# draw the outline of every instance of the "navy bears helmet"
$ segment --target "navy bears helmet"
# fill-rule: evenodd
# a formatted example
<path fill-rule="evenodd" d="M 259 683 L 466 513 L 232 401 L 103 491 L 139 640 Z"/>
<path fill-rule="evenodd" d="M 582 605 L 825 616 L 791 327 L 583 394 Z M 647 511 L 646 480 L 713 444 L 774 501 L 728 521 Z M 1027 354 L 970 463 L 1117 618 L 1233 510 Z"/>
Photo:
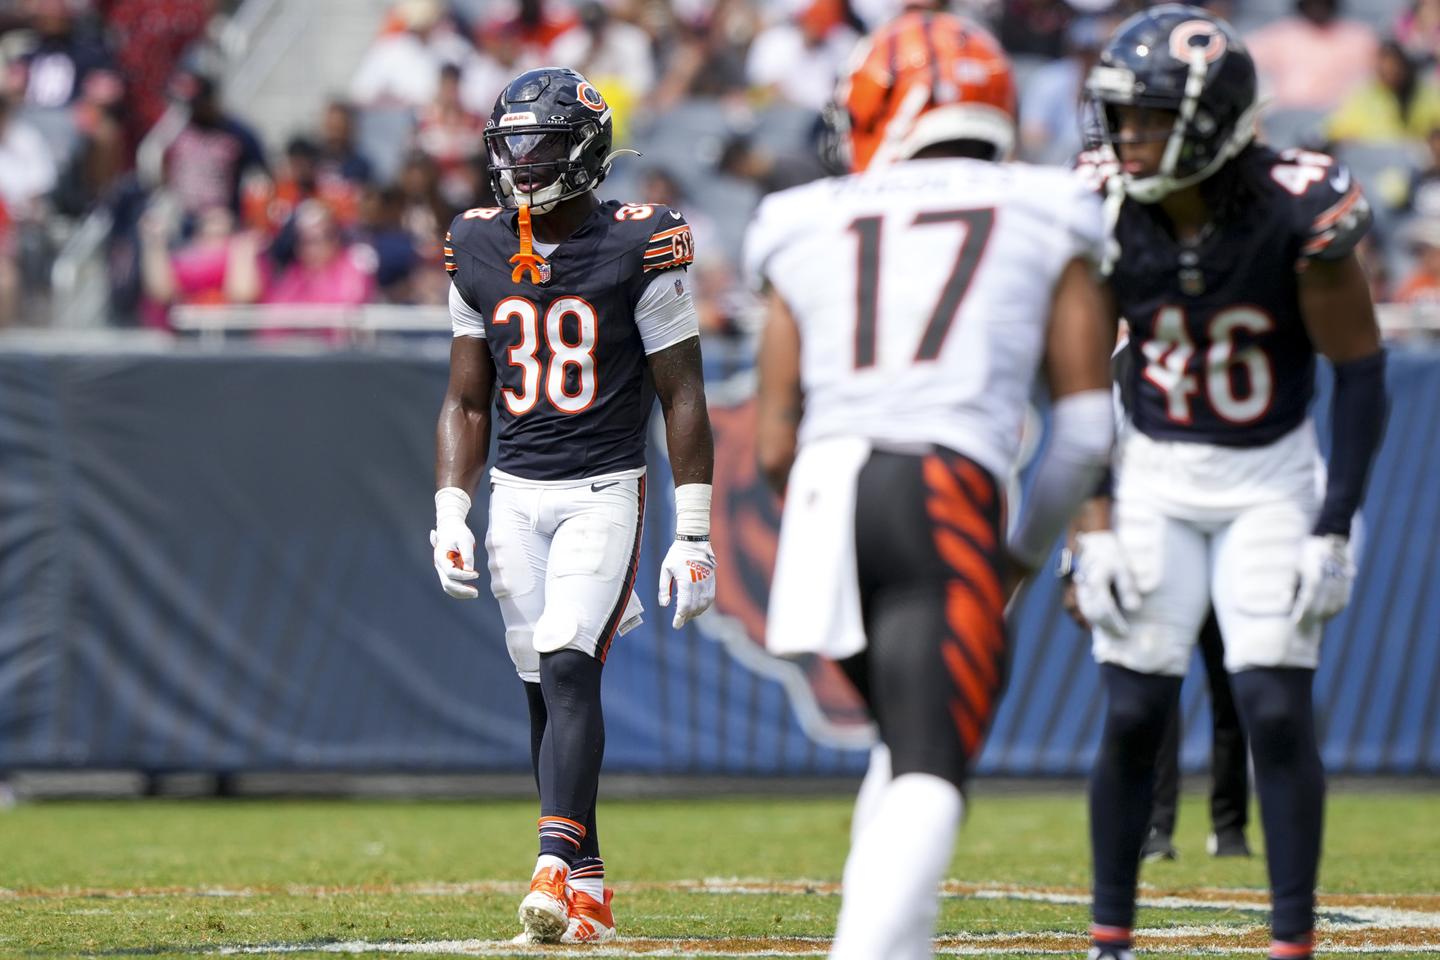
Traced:
<path fill-rule="evenodd" d="M 608 176 L 612 157 L 613 131 L 611 110 L 597 89 L 580 74 L 569 68 L 540 68 L 520 74 L 500 93 L 484 134 L 494 192 L 501 204 L 507 207 L 529 206 L 537 215 L 547 212 L 559 203 L 593 189 Z"/>
<path fill-rule="evenodd" d="M 1199 8 L 1171 3 L 1140 12 L 1122 23 L 1101 53 L 1086 82 L 1086 94 L 1101 119 L 1099 134 L 1112 152 L 1121 135 L 1117 107 L 1131 106 L 1175 113 L 1159 171 L 1148 176 L 1123 175 L 1126 194 L 1143 203 L 1154 203 L 1169 194 L 1208 178 L 1253 140 L 1258 103 L 1255 66 L 1238 35 L 1228 24 Z"/>

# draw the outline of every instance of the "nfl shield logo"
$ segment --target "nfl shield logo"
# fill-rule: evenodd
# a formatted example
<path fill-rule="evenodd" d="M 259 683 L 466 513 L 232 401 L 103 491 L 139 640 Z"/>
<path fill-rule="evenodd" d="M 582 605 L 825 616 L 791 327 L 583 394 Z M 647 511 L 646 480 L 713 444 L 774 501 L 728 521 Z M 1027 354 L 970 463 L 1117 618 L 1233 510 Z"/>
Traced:
<path fill-rule="evenodd" d="M 546 285 L 550 283 L 552 276 L 552 266 L 547 262 L 542 262 L 538 265 L 540 280 L 540 285 Z"/>

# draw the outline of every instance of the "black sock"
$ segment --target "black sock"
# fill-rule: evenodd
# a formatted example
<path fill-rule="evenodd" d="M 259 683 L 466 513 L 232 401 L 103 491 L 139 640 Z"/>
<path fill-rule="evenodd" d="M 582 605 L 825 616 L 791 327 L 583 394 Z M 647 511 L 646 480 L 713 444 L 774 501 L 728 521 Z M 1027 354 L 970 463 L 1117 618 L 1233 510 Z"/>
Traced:
<path fill-rule="evenodd" d="M 596 816 L 597 799 L 592 799 L 585 822 L 586 833 L 583 839 L 579 853 L 581 858 L 593 859 L 598 861 L 600 854 Z"/>
<path fill-rule="evenodd" d="M 540 853 L 573 863 L 582 853 L 582 847 L 593 823 L 593 813 L 604 749 L 604 728 L 601 701 L 602 662 L 593 657 L 570 649 L 541 656 L 541 679 L 548 717 L 538 762 L 541 805 Z"/>
<path fill-rule="evenodd" d="M 1140 855 L 1148 827 L 1153 795 L 1155 762 L 1169 714 L 1179 694 L 1182 678 L 1142 674 L 1111 664 L 1101 664 L 1102 677 L 1107 691 L 1106 721 L 1089 788 L 1091 845 L 1094 870 L 1092 936 L 1097 944 L 1128 946 L 1129 932 L 1133 924 Z"/>
<path fill-rule="evenodd" d="M 547 722 L 547 713 L 542 686 L 537 682 L 523 682 L 527 701 L 531 735 L 530 749 L 533 771 L 538 793 L 540 787 L 540 753 Z"/>
<path fill-rule="evenodd" d="M 1313 928 L 1315 888 L 1322 841 L 1325 779 L 1316 736 L 1312 702 L 1313 670 L 1261 667 L 1233 674 L 1232 686 L 1253 757 L 1273 900 L 1272 932 L 1275 940 L 1293 944 L 1309 944 Z"/>

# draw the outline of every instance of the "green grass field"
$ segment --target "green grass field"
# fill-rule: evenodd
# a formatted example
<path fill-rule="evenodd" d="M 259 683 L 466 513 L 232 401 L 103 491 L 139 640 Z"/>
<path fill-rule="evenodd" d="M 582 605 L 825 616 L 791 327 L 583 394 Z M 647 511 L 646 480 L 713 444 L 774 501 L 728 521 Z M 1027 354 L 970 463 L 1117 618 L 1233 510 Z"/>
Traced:
<path fill-rule="evenodd" d="M 848 839 L 849 797 L 617 801 L 602 809 L 601 831 L 623 940 L 598 948 L 532 948 L 524 954 L 502 944 L 518 930 L 514 913 L 534 854 L 534 807 L 519 802 L 167 801 L 37 803 L 0 814 L 0 957 L 142 956 L 183 957 L 229 953 L 315 957 L 344 953 L 508 956 L 823 956 L 840 902 L 835 893 Z M 939 953 L 1000 958 L 1082 954 L 1088 869 L 1083 794 L 978 795 L 957 847 L 940 919 Z M 1440 953 L 1440 794 L 1332 794 L 1324 869 L 1322 940 L 1348 952 L 1416 958 Z M 1179 861 L 1145 868 L 1146 897 L 1160 902 L 1141 910 L 1142 952 L 1190 956 L 1212 953 L 1264 956 L 1263 861 L 1213 861 L 1203 853 L 1204 814 L 1192 797 L 1181 812 Z"/>

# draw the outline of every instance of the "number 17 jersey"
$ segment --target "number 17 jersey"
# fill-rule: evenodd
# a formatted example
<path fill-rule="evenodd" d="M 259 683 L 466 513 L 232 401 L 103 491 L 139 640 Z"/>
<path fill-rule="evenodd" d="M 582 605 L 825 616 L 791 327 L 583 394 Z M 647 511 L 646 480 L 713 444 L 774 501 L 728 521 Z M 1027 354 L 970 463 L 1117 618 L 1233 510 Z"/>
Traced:
<path fill-rule="evenodd" d="M 1082 180 L 1067 170 L 960 159 L 912 160 L 850 176 L 822 180 L 767 197 L 746 238 L 746 265 L 752 280 L 773 287 L 793 313 L 802 337 L 801 378 L 805 400 L 799 443 L 839 436 L 856 436 L 894 446 L 939 445 L 967 455 L 1004 481 L 1016 458 L 1034 377 L 1042 358 L 1056 284 L 1065 266 L 1076 257 L 1099 261 L 1104 230 L 1100 201 Z"/>

